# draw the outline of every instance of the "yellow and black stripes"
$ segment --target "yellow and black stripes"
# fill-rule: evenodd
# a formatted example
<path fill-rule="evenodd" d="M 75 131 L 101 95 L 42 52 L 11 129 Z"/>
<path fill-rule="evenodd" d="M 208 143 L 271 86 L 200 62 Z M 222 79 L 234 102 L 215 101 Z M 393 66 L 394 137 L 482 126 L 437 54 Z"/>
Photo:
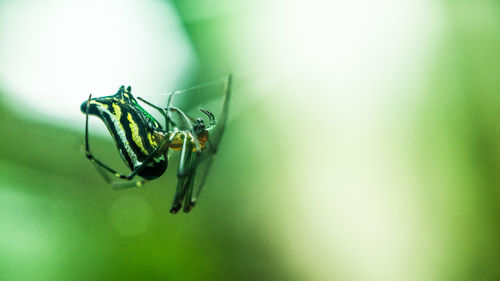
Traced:
<path fill-rule="evenodd" d="M 163 137 L 161 125 L 156 120 L 137 104 L 137 102 L 130 92 L 130 86 L 126 89 L 122 86 L 115 95 L 91 99 L 89 104 L 88 113 L 99 117 L 105 124 L 113 138 L 123 159 L 127 164 L 131 170 L 141 165 L 148 156 L 153 153 Z M 158 177 L 163 174 L 167 167 L 167 158 L 165 154 L 160 154 L 147 164 L 138 174 L 145 179 L 153 179 Z M 87 102 L 81 105 L 81 111 L 86 113 L 87 109 Z"/>

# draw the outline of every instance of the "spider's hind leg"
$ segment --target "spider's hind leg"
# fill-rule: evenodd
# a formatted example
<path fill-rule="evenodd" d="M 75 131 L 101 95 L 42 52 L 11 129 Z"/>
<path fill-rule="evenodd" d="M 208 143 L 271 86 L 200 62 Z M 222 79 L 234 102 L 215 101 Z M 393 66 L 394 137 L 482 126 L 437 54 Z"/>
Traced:
<path fill-rule="evenodd" d="M 120 178 L 116 174 L 112 174 L 108 171 L 102 168 L 101 166 L 94 162 L 96 169 L 106 182 L 111 186 L 113 190 L 118 190 L 141 186 L 145 184 L 147 180 L 141 179 L 137 181 L 130 181 L 132 180 L 127 181 L 126 179 L 122 180 L 116 180 Z"/>

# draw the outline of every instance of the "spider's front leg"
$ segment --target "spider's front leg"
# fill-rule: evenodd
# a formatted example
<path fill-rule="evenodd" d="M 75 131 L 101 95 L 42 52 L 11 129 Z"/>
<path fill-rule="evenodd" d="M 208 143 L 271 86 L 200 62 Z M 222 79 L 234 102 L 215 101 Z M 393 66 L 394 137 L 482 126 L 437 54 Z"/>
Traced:
<path fill-rule="evenodd" d="M 190 197 L 192 193 L 192 189 L 194 174 L 193 164 L 195 163 L 195 159 L 193 159 L 193 155 L 196 152 L 193 152 L 194 146 L 187 132 L 182 132 L 183 143 L 182 146 L 181 153 L 177 175 L 178 180 L 175 194 L 174 198 L 170 212 L 174 214 L 178 212 L 182 206 L 182 201 L 187 202 L 185 198 Z M 188 211 L 191 209 L 186 209 L 187 206 L 185 205 L 184 211 Z"/>

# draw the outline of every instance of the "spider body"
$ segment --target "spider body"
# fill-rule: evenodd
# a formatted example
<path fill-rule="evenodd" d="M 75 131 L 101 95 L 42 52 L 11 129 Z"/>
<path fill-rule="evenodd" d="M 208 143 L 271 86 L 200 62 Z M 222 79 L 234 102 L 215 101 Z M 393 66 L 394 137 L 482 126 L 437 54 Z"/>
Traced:
<path fill-rule="evenodd" d="M 137 102 L 130 92 L 130 86 L 126 89 L 122 86 L 115 95 L 94 98 L 81 104 L 81 112 L 96 116 L 103 121 L 116 144 L 119 152 L 123 160 L 132 171 L 144 163 L 147 157 L 155 151 L 163 140 L 168 137 L 168 132 L 165 132 L 159 122 L 142 108 Z M 136 174 L 145 179 L 150 180 L 160 177 L 166 170 L 168 165 L 167 150 L 160 148 L 155 156 Z"/>
<path fill-rule="evenodd" d="M 209 132 L 216 127 L 215 115 L 204 109 L 199 110 L 209 118 L 209 124 L 205 125 L 203 118 L 194 119 L 188 116 L 180 109 L 171 105 L 174 94 L 202 87 L 200 86 L 175 92 L 169 95 L 167 106 L 163 109 L 139 97 L 139 100 L 159 111 L 165 119 L 164 127 L 155 118 L 139 105 L 137 101 L 131 93 L 131 87 L 121 86 L 116 94 L 108 96 L 93 98 L 91 94 L 87 101 L 83 102 L 80 109 L 86 115 L 85 136 L 85 155 L 95 166 L 104 179 L 116 189 L 142 185 L 147 180 L 153 180 L 165 173 L 168 165 L 168 150 L 180 151 L 179 166 L 177 172 L 178 180 L 174 199 L 170 212 L 176 214 L 183 204 L 184 211 L 189 212 L 194 206 L 199 195 L 223 130 L 227 113 L 231 77 L 227 76 L 225 80 L 225 89 L 223 102 L 222 123 L 215 135 L 215 139 L 211 138 Z M 99 160 L 91 153 L 89 145 L 88 122 L 89 115 L 94 115 L 103 121 L 114 140 L 120 155 L 131 171 L 129 175 L 121 174 Z M 171 117 L 171 112 L 175 112 L 181 125 L 176 124 Z M 135 176 L 139 176 L 144 179 L 132 182 Z M 210 149 L 205 150 L 210 143 Z M 195 172 L 200 167 L 201 171 Z"/>

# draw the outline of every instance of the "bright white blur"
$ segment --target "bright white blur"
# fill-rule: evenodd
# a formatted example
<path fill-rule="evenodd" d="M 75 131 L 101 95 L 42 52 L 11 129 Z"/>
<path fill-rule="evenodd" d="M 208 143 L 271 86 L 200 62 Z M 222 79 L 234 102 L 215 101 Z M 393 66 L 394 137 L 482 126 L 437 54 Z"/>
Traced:
<path fill-rule="evenodd" d="M 35 113 L 27 115 L 38 119 L 47 118 L 71 125 L 82 126 L 82 117 L 79 111 L 80 104 L 91 94 L 101 96 L 115 93 L 121 84 L 131 85 L 134 92 L 144 95 L 164 92 L 173 88 L 194 65 L 195 60 L 193 50 L 187 38 L 177 15 L 168 2 L 129 0 L 83 1 L 42 0 L 0 1 L 0 82 L 5 93 L 12 93 L 11 102 L 19 102 L 19 110 Z"/>

